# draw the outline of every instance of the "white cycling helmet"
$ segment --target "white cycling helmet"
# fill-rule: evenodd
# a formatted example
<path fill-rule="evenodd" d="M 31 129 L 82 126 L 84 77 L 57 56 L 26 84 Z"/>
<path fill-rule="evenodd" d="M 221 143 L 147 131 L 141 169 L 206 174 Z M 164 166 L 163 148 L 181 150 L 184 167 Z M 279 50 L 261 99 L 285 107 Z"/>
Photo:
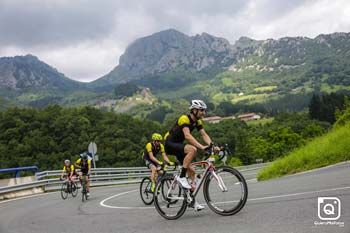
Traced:
<path fill-rule="evenodd" d="M 191 102 L 191 106 L 189 108 L 190 110 L 195 109 L 205 109 L 203 110 L 207 109 L 207 106 L 204 101 L 200 100 L 192 100 Z"/>

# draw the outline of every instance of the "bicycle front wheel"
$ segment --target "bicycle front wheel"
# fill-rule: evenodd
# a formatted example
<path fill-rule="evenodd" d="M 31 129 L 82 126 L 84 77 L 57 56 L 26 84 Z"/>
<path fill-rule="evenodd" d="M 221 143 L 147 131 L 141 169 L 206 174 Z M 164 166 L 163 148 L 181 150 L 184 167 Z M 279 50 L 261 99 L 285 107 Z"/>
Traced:
<path fill-rule="evenodd" d="M 61 196 L 64 201 L 68 196 L 68 192 L 66 183 L 63 183 L 61 187 Z"/>
<path fill-rule="evenodd" d="M 144 177 L 140 184 L 140 195 L 143 202 L 147 205 L 151 205 L 153 202 L 153 194 L 151 190 L 152 182 L 150 178 L 148 177 Z"/>
<path fill-rule="evenodd" d="M 156 209 L 160 215 L 166 219 L 171 220 L 177 219 L 183 215 L 187 207 L 187 195 L 182 188 L 176 181 L 173 176 L 163 176 L 157 184 L 156 189 L 154 195 L 154 202 Z"/>
<path fill-rule="evenodd" d="M 83 203 L 86 199 L 87 201 L 87 193 L 86 195 L 87 191 L 86 189 L 85 176 L 82 181 L 82 201 Z"/>
<path fill-rule="evenodd" d="M 78 192 L 78 184 L 76 183 L 72 183 L 72 196 L 75 197 L 77 196 Z"/>
<path fill-rule="evenodd" d="M 238 170 L 227 166 L 217 168 L 214 172 L 207 176 L 204 185 L 203 191 L 205 200 L 211 210 L 218 214 L 226 216 L 233 215 L 240 211 L 244 206 L 247 200 L 248 196 L 248 188 L 245 180 Z"/>

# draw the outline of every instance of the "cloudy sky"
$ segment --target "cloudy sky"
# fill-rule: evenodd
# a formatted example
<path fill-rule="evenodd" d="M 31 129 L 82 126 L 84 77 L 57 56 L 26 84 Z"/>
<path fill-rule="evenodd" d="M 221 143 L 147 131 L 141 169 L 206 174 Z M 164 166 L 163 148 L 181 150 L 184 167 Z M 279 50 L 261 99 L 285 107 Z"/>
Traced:
<path fill-rule="evenodd" d="M 350 0 L 176 0 L 39 0 L 0 0 L 0 57 L 5 56 L 32 54 L 54 67 L 70 78 L 81 81 L 90 81 L 98 78 L 107 73 L 118 64 L 119 57 L 124 51 L 128 44 L 140 37 L 149 35 L 162 30 L 173 28 L 190 35 L 199 34 L 203 32 L 228 39 L 232 44 L 241 36 L 247 36 L 256 39 L 279 38 L 286 36 L 301 36 L 314 37 L 321 33 L 344 32 L 350 32 Z"/>

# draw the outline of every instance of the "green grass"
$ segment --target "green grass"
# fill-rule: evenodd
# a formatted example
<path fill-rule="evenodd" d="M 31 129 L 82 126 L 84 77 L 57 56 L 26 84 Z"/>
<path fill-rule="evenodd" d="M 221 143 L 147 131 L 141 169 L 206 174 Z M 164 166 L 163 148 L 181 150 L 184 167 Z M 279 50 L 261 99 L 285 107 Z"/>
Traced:
<path fill-rule="evenodd" d="M 264 86 L 255 88 L 254 87 L 254 91 L 258 92 L 262 92 L 271 91 L 277 88 L 277 86 Z"/>
<path fill-rule="evenodd" d="M 246 124 L 250 126 L 263 125 L 267 123 L 271 123 L 272 122 L 274 118 L 272 117 L 270 118 L 266 118 L 259 120 L 254 120 L 245 122 L 248 123 Z"/>
<path fill-rule="evenodd" d="M 326 166 L 350 159 L 350 123 L 342 127 L 335 128 L 327 134 L 317 138 L 311 141 L 304 146 L 292 152 L 284 158 L 278 159 L 271 165 L 261 171 L 258 175 L 258 180 L 265 180 L 291 174 Z"/>

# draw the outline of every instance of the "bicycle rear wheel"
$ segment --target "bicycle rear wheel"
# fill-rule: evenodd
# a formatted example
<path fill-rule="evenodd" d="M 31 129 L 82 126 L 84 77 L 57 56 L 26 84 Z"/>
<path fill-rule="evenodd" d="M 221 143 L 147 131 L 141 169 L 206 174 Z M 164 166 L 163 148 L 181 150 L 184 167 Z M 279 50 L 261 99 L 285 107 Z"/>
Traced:
<path fill-rule="evenodd" d="M 157 184 L 156 189 L 154 195 L 154 202 L 156 209 L 161 216 L 169 220 L 173 220 L 177 219 L 183 215 L 187 207 L 187 195 L 182 188 L 176 181 L 173 176 L 166 176 L 161 178 L 161 179 Z"/>
<path fill-rule="evenodd" d="M 217 168 L 215 172 L 217 176 L 213 174 L 208 175 L 205 181 L 203 191 L 205 200 L 211 210 L 218 214 L 226 216 L 233 215 L 240 211 L 244 206 L 247 200 L 248 194 L 248 188 L 245 180 L 238 170 L 227 166 Z M 225 188 L 219 187 L 220 181 L 221 178 L 222 183 Z"/>
<path fill-rule="evenodd" d="M 68 193 L 67 186 L 66 182 L 62 184 L 61 189 L 61 196 L 64 201 L 68 196 Z"/>
<path fill-rule="evenodd" d="M 150 178 L 148 177 L 144 177 L 140 184 L 140 195 L 143 202 L 147 205 L 151 205 L 153 202 L 153 196 L 154 196 L 152 192 L 151 191 L 152 182 Z"/>

